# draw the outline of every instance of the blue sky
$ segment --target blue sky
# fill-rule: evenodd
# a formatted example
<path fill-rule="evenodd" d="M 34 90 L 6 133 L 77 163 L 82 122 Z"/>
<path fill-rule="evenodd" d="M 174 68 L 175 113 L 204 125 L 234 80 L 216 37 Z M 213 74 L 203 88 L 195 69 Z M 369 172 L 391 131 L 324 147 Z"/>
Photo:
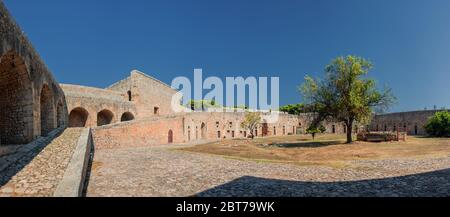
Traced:
<path fill-rule="evenodd" d="M 193 68 L 202 68 L 205 76 L 279 76 L 281 84 L 281 104 L 295 103 L 302 99 L 296 90 L 306 74 L 319 75 L 323 69 L 334 57 L 351 54 L 365 57 L 374 62 L 375 68 L 369 75 L 378 80 L 380 86 L 389 85 L 400 101 L 390 111 L 419 110 L 433 105 L 450 107 L 450 0 L 415 1 L 407 0 L 307 0 L 303 1 L 241 0 L 200 0 L 181 1 L 163 0 L 159 1 L 147 0 L 80 0 L 74 1 L 62 0 L 3 0 L 48 65 L 59 82 L 105 87 L 127 76 L 132 69 L 138 69 L 169 84 L 175 76 L 193 76 Z"/>

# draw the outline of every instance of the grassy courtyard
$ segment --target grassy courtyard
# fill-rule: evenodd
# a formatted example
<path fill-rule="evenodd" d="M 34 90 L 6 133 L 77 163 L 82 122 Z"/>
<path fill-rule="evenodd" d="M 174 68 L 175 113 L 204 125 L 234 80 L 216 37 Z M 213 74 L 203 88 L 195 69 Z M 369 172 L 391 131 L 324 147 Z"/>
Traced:
<path fill-rule="evenodd" d="M 409 137 L 407 142 L 372 143 L 362 142 L 356 142 L 352 144 L 345 144 L 345 135 L 321 135 L 317 136 L 314 142 L 310 136 L 304 135 L 295 136 L 260 138 L 253 140 L 230 140 L 200 145 L 179 149 L 184 151 L 210 154 L 223 156 L 231 158 L 252 160 L 264 162 L 285 163 L 290 163 L 298 165 L 321 165 L 335 167 L 351 166 L 351 160 L 377 160 L 397 158 L 432 158 L 450 156 L 450 138 L 435 138 Z"/>

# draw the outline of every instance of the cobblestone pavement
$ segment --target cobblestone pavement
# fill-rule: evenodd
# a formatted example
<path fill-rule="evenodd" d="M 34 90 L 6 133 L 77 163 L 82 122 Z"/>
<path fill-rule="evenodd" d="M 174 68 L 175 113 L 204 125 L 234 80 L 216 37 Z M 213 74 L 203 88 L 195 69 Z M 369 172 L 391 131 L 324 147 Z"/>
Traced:
<path fill-rule="evenodd" d="M 62 178 L 65 170 L 72 156 L 82 129 L 66 129 L 63 133 L 52 141 L 43 140 L 25 154 L 23 154 L 17 159 L 13 159 L 18 162 L 13 163 L 5 169 L 0 172 L 0 197 L 45 197 L 52 196 L 58 184 Z M 6 160 L 9 156 L 4 156 L 2 160 Z"/>
<path fill-rule="evenodd" d="M 450 156 L 441 158 L 419 160 L 415 159 L 402 159 L 362 161 L 352 162 L 355 167 L 340 169 L 318 166 L 307 166 L 303 167 L 286 164 L 262 163 L 251 161 L 234 160 L 217 156 L 177 151 L 161 148 L 129 148 L 125 149 L 101 150 L 96 152 L 87 195 L 94 196 L 226 196 L 322 196 L 450 196 Z"/>

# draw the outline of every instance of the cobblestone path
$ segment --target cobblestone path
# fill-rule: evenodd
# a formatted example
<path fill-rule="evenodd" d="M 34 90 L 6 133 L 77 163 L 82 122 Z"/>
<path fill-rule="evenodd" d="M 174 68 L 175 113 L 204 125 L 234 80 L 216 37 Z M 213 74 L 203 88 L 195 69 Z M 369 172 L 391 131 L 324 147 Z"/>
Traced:
<path fill-rule="evenodd" d="M 286 164 L 262 163 L 251 161 L 234 160 L 217 156 L 177 151 L 161 148 L 129 148 L 127 149 L 101 150 L 96 152 L 90 181 L 88 189 L 88 196 L 211 196 L 274 196 L 386 196 L 450 196 L 450 156 L 441 158 L 419 160 L 415 159 L 398 159 L 374 161 L 364 161 L 352 162 L 355 167 L 339 169 L 317 166 L 298 166 Z"/>
<path fill-rule="evenodd" d="M 47 140 L 38 141 L 39 144 L 33 144 L 33 148 L 19 157 L 13 156 L 4 156 L 2 160 L 12 160 L 6 158 L 15 158 L 12 164 L 0 172 L 0 197 L 45 197 L 52 196 L 58 184 L 62 178 L 65 170 L 72 157 L 76 144 L 81 133 L 82 129 L 66 129 L 62 134 L 49 143 Z"/>

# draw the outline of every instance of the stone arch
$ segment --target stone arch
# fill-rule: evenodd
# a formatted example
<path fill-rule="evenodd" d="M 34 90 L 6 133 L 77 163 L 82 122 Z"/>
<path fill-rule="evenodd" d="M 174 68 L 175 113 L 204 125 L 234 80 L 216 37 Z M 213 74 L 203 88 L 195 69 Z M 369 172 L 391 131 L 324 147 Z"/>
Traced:
<path fill-rule="evenodd" d="M 171 130 L 169 130 L 168 135 L 168 143 L 171 144 L 172 144 L 174 140 L 173 139 L 173 131 Z"/>
<path fill-rule="evenodd" d="M 206 139 L 207 132 L 207 128 L 205 123 L 202 123 L 201 126 L 201 139 Z"/>
<path fill-rule="evenodd" d="M 64 106 L 61 100 L 60 100 L 57 105 L 57 110 L 56 108 L 57 112 L 57 127 L 62 127 L 60 126 L 64 125 Z"/>
<path fill-rule="evenodd" d="M 0 57 L 0 140 L 0 144 L 25 144 L 31 142 L 34 137 L 34 123 L 33 108 L 34 104 L 32 87 L 33 85 L 26 66 L 20 56 L 13 52 L 9 52 Z"/>
<path fill-rule="evenodd" d="M 108 125 L 112 123 L 114 118 L 114 113 L 111 111 L 107 109 L 105 109 L 101 111 L 97 114 L 97 126 L 101 126 Z"/>
<path fill-rule="evenodd" d="M 41 132 L 41 136 L 47 136 L 49 132 L 51 132 L 55 127 L 55 117 L 56 117 L 55 113 L 54 94 L 53 92 L 47 84 L 44 84 L 42 88 L 41 87 L 40 100 L 40 108 Z"/>
<path fill-rule="evenodd" d="M 88 121 L 89 114 L 87 110 L 81 107 L 79 107 L 72 110 L 69 115 L 69 127 L 86 127 L 87 119 Z"/>
<path fill-rule="evenodd" d="M 125 122 L 134 120 L 135 119 L 134 115 L 130 112 L 125 112 L 121 117 L 121 122 Z"/>

